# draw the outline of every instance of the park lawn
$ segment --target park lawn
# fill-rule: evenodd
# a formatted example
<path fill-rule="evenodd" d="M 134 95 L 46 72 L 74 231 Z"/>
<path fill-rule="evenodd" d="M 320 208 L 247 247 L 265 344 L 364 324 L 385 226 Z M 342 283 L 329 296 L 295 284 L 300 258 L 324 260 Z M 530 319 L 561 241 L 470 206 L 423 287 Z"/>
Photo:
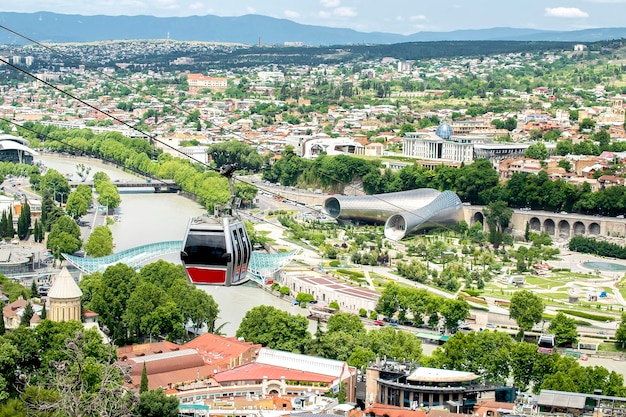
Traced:
<path fill-rule="evenodd" d="M 526 276 L 525 279 L 528 284 L 536 286 L 542 288 L 547 288 L 555 284 L 553 280 L 550 279 L 545 277 L 531 276 Z"/>
<path fill-rule="evenodd" d="M 582 280 L 591 278 L 595 278 L 595 276 L 594 275 L 579 273 L 568 271 L 558 271 L 551 275 L 557 279 L 567 280 L 569 281 Z"/>
<path fill-rule="evenodd" d="M 615 342 L 604 341 L 599 345 L 598 349 L 599 351 L 608 352 L 626 352 L 626 350 L 622 348 L 621 348 L 619 344 Z"/>
<path fill-rule="evenodd" d="M 569 299 L 569 294 L 566 292 L 551 292 L 549 293 L 538 293 L 537 295 L 544 299 L 554 299 L 565 300 Z"/>

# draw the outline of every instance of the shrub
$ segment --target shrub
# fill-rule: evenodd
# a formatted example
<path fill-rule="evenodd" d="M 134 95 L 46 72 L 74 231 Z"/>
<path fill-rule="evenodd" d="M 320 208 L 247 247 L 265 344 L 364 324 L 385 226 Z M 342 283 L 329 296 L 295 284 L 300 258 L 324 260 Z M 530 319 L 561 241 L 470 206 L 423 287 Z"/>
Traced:
<path fill-rule="evenodd" d="M 560 309 L 556 312 L 561 312 L 568 315 L 582 318 L 590 320 L 606 322 L 607 321 L 611 321 L 615 320 L 615 317 L 596 314 L 579 311 L 573 310 L 562 310 Z"/>
<path fill-rule="evenodd" d="M 359 316 L 362 317 L 366 317 L 367 315 L 367 310 L 364 308 L 360 308 L 359 311 Z"/>

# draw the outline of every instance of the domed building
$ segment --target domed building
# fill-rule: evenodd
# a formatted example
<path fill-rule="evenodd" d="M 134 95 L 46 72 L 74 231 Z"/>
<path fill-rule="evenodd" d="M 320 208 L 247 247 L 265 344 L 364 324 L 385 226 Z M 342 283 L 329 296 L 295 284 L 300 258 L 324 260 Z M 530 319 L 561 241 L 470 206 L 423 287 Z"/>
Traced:
<path fill-rule="evenodd" d="M 57 322 L 74 320 L 81 322 L 81 300 L 82 292 L 65 266 L 54 281 L 48 293 L 49 307 L 48 319 Z"/>
<path fill-rule="evenodd" d="M 437 128 L 435 132 L 436 136 L 444 140 L 448 140 L 452 137 L 454 133 L 452 128 L 450 124 L 443 122 Z"/>

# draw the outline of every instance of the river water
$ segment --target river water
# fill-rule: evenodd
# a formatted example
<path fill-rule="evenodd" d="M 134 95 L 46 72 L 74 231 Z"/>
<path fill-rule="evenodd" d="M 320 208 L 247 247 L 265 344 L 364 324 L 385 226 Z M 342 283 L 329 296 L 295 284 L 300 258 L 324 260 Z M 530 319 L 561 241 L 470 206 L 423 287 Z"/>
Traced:
<path fill-rule="evenodd" d="M 193 201 L 176 194 L 166 193 L 155 193 L 150 189 L 126 189 L 120 189 L 122 202 L 116 213 L 119 221 L 111 226 L 116 252 L 142 245 L 164 241 L 183 240 L 189 218 L 206 212 L 201 206 Z M 220 308 L 220 314 L 215 326 L 225 325 L 221 330 L 226 336 L 233 336 L 246 312 L 253 307 L 261 305 L 271 305 L 294 314 L 304 314 L 303 310 L 295 306 L 288 300 L 280 299 L 249 283 L 242 286 L 230 287 L 198 286 L 214 297 Z M 38 158 L 46 167 L 54 169 L 65 175 L 72 175 L 76 181 L 76 165 L 81 163 L 92 168 L 87 181 L 96 172 L 101 171 L 106 173 L 112 181 L 134 179 L 138 178 L 95 159 L 57 157 L 53 155 L 42 155 Z M 179 264 L 178 254 L 168 254 L 160 259 Z M 309 326 L 310 331 L 315 331 L 315 324 Z"/>

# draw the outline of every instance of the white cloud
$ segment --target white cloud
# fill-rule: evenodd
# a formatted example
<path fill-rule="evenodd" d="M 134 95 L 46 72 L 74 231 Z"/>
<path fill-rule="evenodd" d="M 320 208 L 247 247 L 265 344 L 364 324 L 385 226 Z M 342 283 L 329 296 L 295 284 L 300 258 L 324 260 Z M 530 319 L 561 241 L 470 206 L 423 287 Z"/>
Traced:
<path fill-rule="evenodd" d="M 296 11 L 290 10 L 285 10 L 284 13 L 285 17 L 292 19 L 299 18 L 301 14 Z"/>
<path fill-rule="evenodd" d="M 428 18 L 424 15 L 414 15 L 409 17 L 409 20 L 413 22 L 418 21 L 426 20 Z"/>
<path fill-rule="evenodd" d="M 559 7 L 554 8 L 545 8 L 546 16 L 550 17 L 567 18 L 585 18 L 589 16 L 589 14 L 577 8 Z"/>
<path fill-rule="evenodd" d="M 178 2 L 175 0 L 157 0 L 156 3 L 156 7 L 162 9 L 174 10 L 179 8 Z"/>
<path fill-rule="evenodd" d="M 332 14 L 330 12 L 324 11 L 320 11 L 318 14 L 319 17 L 323 19 L 328 19 L 332 17 Z"/>
<path fill-rule="evenodd" d="M 320 2 L 323 7 L 332 8 L 338 7 L 340 4 L 340 0 L 320 0 Z"/>
<path fill-rule="evenodd" d="M 249 5 L 246 9 L 247 13 L 252 14 L 256 14 L 257 12 L 257 11 L 254 7 L 250 6 Z"/>
<path fill-rule="evenodd" d="M 626 0 L 586 0 L 593 3 L 604 3 L 613 4 L 622 3 L 626 3 Z"/>
<path fill-rule="evenodd" d="M 352 17 L 357 16 L 357 13 L 355 9 L 351 7 L 338 7 L 333 10 L 333 14 L 334 16 L 343 17 Z"/>
<path fill-rule="evenodd" d="M 194 2 L 196 3 L 191 3 L 188 7 L 189 9 L 194 10 L 204 9 L 205 7 L 204 3 L 198 2 Z"/>
<path fill-rule="evenodd" d="M 402 16 L 396 16 L 395 19 L 397 21 L 404 21 L 404 17 Z"/>

